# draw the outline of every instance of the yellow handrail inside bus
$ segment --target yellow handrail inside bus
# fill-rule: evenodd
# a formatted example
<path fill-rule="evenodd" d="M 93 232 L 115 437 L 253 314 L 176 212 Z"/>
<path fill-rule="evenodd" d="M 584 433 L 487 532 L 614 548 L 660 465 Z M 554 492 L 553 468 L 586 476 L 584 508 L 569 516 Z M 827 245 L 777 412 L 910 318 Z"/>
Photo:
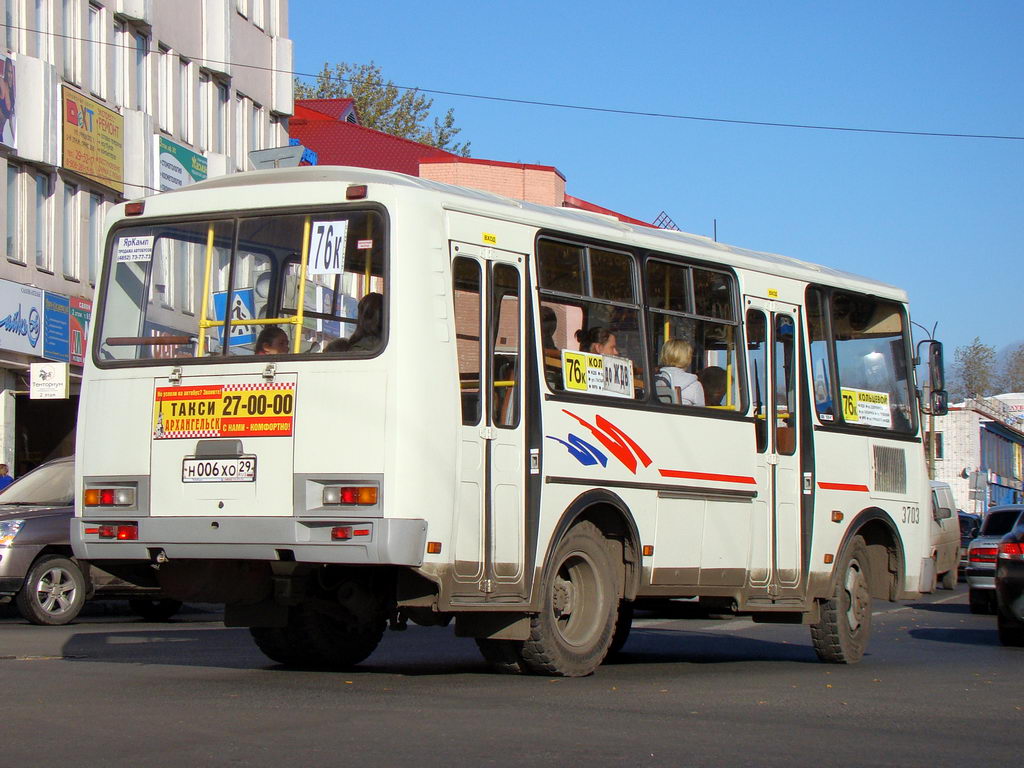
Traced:
<path fill-rule="evenodd" d="M 206 328 L 208 328 L 207 319 L 209 292 L 212 263 L 212 256 L 215 232 L 214 225 L 211 221 L 208 227 L 207 243 L 205 253 L 204 282 L 202 298 L 202 303 L 199 326 L 200 333 L 197 348 L 197 357 L 203 357 L 205 349 Z"/>
<path fill-rule="evenodd" d="M 214 238 L 214 224 L 210 224 L 208 232 L 202 306 L 199 324 L 200 334 L 197 355 L 202 357 L 205 349 L 205 330 L 216 327 L 229 328 L 233 326 L 246 326 L 253 325 L 260 326 L 286 324 L 295 326 L 293 337 L 293 352 L 297 354 L 300 350 L 302 324 L 304 317 L 304 297 L 311 225 L 311 217 L 307 216 L 304 223 L 303 241 L 300 266 L 298 304 L 295 315 L 290 317 L 232 319 L 228 317 L 223 320 L 208 320 L 210 280 L 212 267 L 212 258 Z M 230 312 L 226 307 L 224 315 L 229 316 Z"/>
<path fill-rule="evenodd" d="M 297 314 L 290 320 L 295 326 L 293 337 L 293 354 L 300 351 L 301 336 L 304 308 L 304 298 L 307 266 L 311 225 L 311 216 L 306 216 L 304 223 L 304 229 L 300 268 L 300 275 L 299 292 L 297 304 Z"/>

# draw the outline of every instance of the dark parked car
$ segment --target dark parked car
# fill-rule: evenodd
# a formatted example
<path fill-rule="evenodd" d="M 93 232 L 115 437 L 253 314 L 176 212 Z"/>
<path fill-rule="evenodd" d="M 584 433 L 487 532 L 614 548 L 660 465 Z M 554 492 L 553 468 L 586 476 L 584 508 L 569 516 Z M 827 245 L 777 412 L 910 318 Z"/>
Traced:
<path fill-rule="evenodd" d="M 997 616 L 999 636 L 1001 643 L 1008 646 L 1024 646 L 1024 522 L 1019 521 L 1011 532 L 1002 538 L 998 546 L 998 555 L 995 576 L 995 589 L 997 597 Z"/>
<path fill-rule="evenodd" d="M 48 462 L 14 482 L 0 493 L 0 602 L 14 602 L 20 614 L 31 623 L 49 625 L 66 624 L 77 617 L 87 599 L 96 598 L 128 599 L 132 610 L 150 620 L 165 620 L 180 610 L 181 602 L 161 598 L 158 589 L 139 587 L 74 559 L 69 540 L 70 527 L 74 513 L 74 458 L 70 457 Z"/>
<path fill-rule="evenodd" d="M 1024 505 L 1017 504 L 994 507 L 989 509 L 982 523 L 979 535 L 969 545 L 966 575 L 969 588 L 969 604 L 972 613 L 994 613 L 996 608 L 995 584 L 994 580 L 999 542 L 1001 538 L 1014 528 L 1024 511 Z"/>
<path fill-rule="evenodd" d="M 979 535 L 981 524 L 981 516 L 973 513 L 969 513 L 961 510 L 958 512 L 960 535 L 960 556 L 959 571 L 960 581 L 965 580 L 965 573 L 968 562 L 968 550 L 970 543 Z"/>

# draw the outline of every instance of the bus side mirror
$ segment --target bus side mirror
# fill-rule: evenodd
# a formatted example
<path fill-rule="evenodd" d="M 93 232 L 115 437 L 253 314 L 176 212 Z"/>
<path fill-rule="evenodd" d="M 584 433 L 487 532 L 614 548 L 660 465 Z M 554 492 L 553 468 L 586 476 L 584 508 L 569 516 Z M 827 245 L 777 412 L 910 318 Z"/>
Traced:
<path fill-rule="evenodd" d="M 933 391 L 941 391 L 945 389 L 944 374 L 943 348 L 941 342 L 933 340 L 928 342 L 928 359 L 929 379 L 930 389 Z"/>
<path fill-rule="evenodd" d="M 948 392 L 945 390 L 930 390 L 929 395 L 928 414 L 934 416 L 945 416 L 948 412 Z"/>

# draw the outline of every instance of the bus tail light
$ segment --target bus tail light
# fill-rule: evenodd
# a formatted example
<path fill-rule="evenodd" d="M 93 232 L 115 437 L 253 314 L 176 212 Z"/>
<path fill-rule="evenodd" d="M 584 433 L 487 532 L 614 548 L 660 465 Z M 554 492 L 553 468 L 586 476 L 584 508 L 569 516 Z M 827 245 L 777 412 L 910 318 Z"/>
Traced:
<path fill-rule="evenodd" d="M 998 551 L 996 547 L 978 547 L 969 550 L 969 562 L 976 563 L 995 563 Z"/>
<path fill-rule="evenodd" d="M 325 486 L 323 490 L 323 506 L 372 506 L 377 504 L 378 496 L 378 489 L 374 486 Z"/>
<path fill-rule="evenodd" d="M 83 502 L 86 507 L 107 506 L 134 506 L 136 499 L 136 493 L 135 488 L 123 487 L 115 488 L 89 488 L 84 491 Z"/>
<path fill-rule="evenodd" d="M 356 537 L 363 537 L 371 535 L 371 529 L 368 527 L 342 526 L 336 526 L 331 528 L 331 541 L 346 541 Z"/>
<path fill-rule="evenodd" d="M 1020 560 L 1024 560 L 1024 544 L 1017 542 L 1001 542 L 998 548 L 998 557 L 1001 559 Z"/>
<path fill-rule="evenodd" d="M 86 529 L 87 533 L 95 530 L 100 539 L 114 539 L 124 541 L 134 541 L 139 539 L 138 526 L 136 523 L 109 523 L 100 525 L 93 529 Z"/>

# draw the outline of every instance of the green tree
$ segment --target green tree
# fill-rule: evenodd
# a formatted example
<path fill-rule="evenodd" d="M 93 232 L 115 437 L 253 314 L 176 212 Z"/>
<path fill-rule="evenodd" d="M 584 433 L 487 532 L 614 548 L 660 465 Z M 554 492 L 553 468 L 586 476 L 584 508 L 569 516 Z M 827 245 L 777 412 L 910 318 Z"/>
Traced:
<path fill-rule="evenodd" d="M 954 373 L 958 387 L 954 390 L 956 399 L 963 397 L 986 397 L 992 394 L 996 383 L 996 352 L 994 346 L 983 344 L 979 337 L 975 337 L 971 344 L 956 348 Z"/>
<path fill-rule="evenodd" d="M 390 80 L 385 81 L 380 67 L 372 61 L 368 64 L 335 63 L 333 67 L 327 61 L 312 85 L 307 85 L 295 79 L 295 99 L 331 98 L 353 98 L 361 125 L 466 157 L 470 156 L 470 142 L 460 143 L 454 139 L 462 130 L 455 126 L 454 110 L 450 108 L 442 118 L 433 117 L 433 124 L 428 126 L 434 100 L 413 89 L 399 88 Z"/>
<path fill-rule="evenodd" d="M 1004 392 L 1024 392 L 1024 343 L 1019 343 L 1006 352 L 1000 384 L 1000 389 Z"/>

